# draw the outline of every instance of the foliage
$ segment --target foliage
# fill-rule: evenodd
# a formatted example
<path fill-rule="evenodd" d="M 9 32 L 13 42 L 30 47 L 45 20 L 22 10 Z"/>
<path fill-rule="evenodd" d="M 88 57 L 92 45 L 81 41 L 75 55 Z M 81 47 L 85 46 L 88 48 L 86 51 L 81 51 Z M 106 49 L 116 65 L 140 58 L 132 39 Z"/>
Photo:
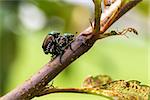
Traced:
<path fill-rule="evenodd" d="M 110 77 L 105 75 L 99 75 L 95 77 L 92 77 L 94 76 L 89 77 L 84 81 L 83 86 L 85 88 L 87 88 L 87 91 L 92 93 L 95 94 L 102 95 L 106 96 L 111 97 L 114 99 L 121 100 L 148 100 L 148 96 L 150 95 L 150 87 L 145 85 L 141 85 L 139 81 L 134 80 L 128 81 L 122 80 L 118 80 L 112 81 Z"/>

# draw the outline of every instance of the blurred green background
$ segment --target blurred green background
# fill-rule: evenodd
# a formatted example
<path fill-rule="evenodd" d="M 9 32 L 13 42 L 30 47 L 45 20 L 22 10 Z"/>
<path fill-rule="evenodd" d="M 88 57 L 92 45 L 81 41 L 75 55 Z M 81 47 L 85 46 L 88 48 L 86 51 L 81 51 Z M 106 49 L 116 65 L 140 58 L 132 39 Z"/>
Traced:
<path fill-rule="evenodd" d="M 22 83 L 35 73 L 46 63 L 50 60 L 50 55 L 45 55 L 41 47 L 43 40 L 48 32 L 58 30 L 56 31 L 64 32 L 79 33 L 89 26 L 89 19 L 93 17 L 93 5 L 92 0 L 28 0 L 0 0 L 0 97 Z M 111 37 L 97 41 L 92 49 L 90 49 L 87 53 L 83 55 L 57 76 L 54 80 L 54 86 L 65 87 L 80 87 L 83 80 L 88 76 L 93 75 L 104 74 L 109 75 L 115 80 L 119 79 L 130 80 L 138 80 L 147 85 L 150 84 L 150 65 L 150 55 L 148 51 L 150 50 L 149 41 L 149 33 L 150 19 L 148 7 L 148 1 L 150 0 L 145 0 L 125 15 L 109 28 L 109 30 L 113 30 L 120 31 L 125 28 L 130 27 L 134 27 L 139 32 L 138 36 L 129 33 L 127 38 L 124 36 L 119 36 Z M 98 96 L 81 94 L 61 93 L 57 94 L 53 94 L 33 99 L 34 100 L 49 100 L 47 99 L 60 100 L 64 99 L 67 100 L 92 100 L 90 99 L 99 100 L 107 100 Z"/>

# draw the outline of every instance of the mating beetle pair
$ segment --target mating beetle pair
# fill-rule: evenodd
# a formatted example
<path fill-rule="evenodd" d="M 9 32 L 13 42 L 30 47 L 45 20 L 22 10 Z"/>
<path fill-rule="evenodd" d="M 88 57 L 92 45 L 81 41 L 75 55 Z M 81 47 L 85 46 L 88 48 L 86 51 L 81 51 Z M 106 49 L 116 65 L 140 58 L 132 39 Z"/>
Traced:
<path fill-rule="evenodd" d="M 74 35 L 72 34 L 67 33 L 63 35 L 62 34 L 61 36 L 59 32 L 50 32 L 45 38 L 42 46 L 44 53 L 47 54 L 49 53 L 52 54 L 52 58 L 54 58 L 61 54 L 63 54 L 64 51 L 70 44 L 74 39 Z"/>

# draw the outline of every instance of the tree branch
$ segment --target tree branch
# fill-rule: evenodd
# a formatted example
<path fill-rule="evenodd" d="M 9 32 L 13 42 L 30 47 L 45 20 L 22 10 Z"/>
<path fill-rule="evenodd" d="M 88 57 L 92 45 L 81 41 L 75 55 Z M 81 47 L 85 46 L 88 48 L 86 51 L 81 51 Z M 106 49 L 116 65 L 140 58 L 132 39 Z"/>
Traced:
<path fill-rule="evenodd" d="M 0 99 L 3 100 L 28 100 L 36 96 L 40 90 L 44 87 L 52 80 L 62 71 L 70 64 L 75 60 L 78 58 L 90 49 L 97 39 L 97 38 L 100 33 L 102 38 L 107 37 L 112 35 L 106 35 L 104 36 L 103 34 L 111 25 L 113 23 L 117 20 L 111 20 L 103 26 L 101 27 L 100 32 L 99 34 L 95 35 L 91 27 L 88 27 L 85 31 L 81 32 L 71 44 L 72 50 L 69 48 L 67 48 L 61 58 L 61 64 L 60 61 L 60 56 L 57 57 L 51 61 L 50 61 L 46 64 L 35 74 L 30 78 L 24 82 L 21 86 L 17 87 L 13 90 L 8 93 L 2 97 Z M 141 0 L 133 0 L 135 1 L 131 1 L 131 2 L 133 6 L 126 8 L 125 12 L 122 13 L 120 17 L 119 15 L 120 13 L 115 16 L 114 19 L 116 18 L 118 19 L 130 9 L 135 6 L 137 1 L 143 1 Z M 97 23 L 96 21 L 95 23 Z M 103 24 L 102 22 L 101 24 Z"/>
<path fill-rule="evenodd" d="M 138 3 L 142 1 L 143 0 L 132 0 L 122 5 L 122 7 L 117 11 L 119 12 L 115 12 L 117 13 L 108 21 L 107 22 L 104 26 L 102 30 L 101 28 L 102 32 L 102 33 L 106 31 L 109 27 L 121 17 L 132 8 L 138 4 Z"/>

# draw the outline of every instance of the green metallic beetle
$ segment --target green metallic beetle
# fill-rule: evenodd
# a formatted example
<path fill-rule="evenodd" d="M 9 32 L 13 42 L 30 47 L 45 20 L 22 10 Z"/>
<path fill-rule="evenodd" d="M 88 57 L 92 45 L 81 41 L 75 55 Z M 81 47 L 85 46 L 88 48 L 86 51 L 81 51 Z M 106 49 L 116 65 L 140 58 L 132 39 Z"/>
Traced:
<path fill-rule="evenodd" d="M 54 58 L 58 56 L 58 55 L 62 55 L 64 51 L 70 44 L 74 39 L 74 35 L 69 33 L 65 33 L 64 35 L 60 35 L 60 33 L 58 32 L 52 32 L 48 33 L 48 34 L 45 38 L 42 46 L 44 53 L 47 54 L 49 53 L 52 54 L 52 58 Z"/>

